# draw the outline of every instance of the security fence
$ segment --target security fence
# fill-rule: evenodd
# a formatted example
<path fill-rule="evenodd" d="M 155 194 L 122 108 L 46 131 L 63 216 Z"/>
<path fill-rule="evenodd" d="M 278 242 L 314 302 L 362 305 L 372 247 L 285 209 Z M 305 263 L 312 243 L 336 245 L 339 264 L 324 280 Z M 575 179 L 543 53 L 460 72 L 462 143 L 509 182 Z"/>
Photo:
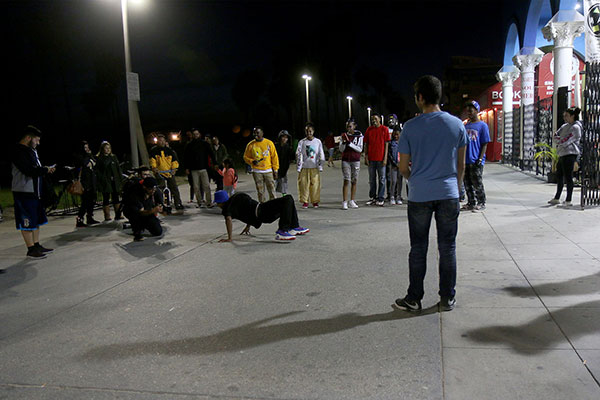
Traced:
<path fill-rule="evenodd" d="M 535 126 L 534 144 L 545 144 L 552 146 L 553 128 L 553 105 L 552 98 L 547 98 L 541 100 L 535 104 L 534 114 L 535 118 L 534 126 Z M 548 176 L 546 175 L 552 171 L 552 160 L 548 158 L 541 158 L 535 161 L 535 171 L 536 175 Z M 536 151 L 542 150 L 539 147 Z"/>
<path fill-rule="evenodd" d="M 581 172 L 581 207 L 596 205 L 600 205 L 600 195 L 599 191 L 600 179 L 600 150 L 599 146 L 600 140 L 600 63 L 586 63 L 586 74 L 584 96 L 583 119 L 583 133 L 581 143 L 582 153 L 580 162 Z"/>

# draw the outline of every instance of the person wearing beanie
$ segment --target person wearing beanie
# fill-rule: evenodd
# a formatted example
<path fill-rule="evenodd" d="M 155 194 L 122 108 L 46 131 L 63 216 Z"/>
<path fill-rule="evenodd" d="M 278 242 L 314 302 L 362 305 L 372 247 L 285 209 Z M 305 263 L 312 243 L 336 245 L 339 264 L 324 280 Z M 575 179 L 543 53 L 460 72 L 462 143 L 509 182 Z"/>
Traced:
<path fill-rule="evenodd" d="M 157 216 L 158 213 L 163 213 L 163 208 L 161 204 L 155 205 L 154 200 L 154 193 L 158 184 L 156 179 L 152 177 L 146 177 L 124 188 L 123 196 L 124 214 L 129 220 L 134 234 L 134 241 L 143 241 L 142 233 L 145 229 L 153 236 L 160 236 L 163 231 Z"/>
<path fill-rule="evenodd" d="M 275 238 L 277 240 L 294 240 L 297 235 L 303 235 L 309 232 L 309 229 L 300 227 L 293 197 L 290 195 L 260 203 L 253 199 L 248 195 L 242 192 L 236 193 L 229 197 L 226 191 L 223 190 L 215 192 L 214 201 L 221 210 L 224 217 L 227 233 L 227 238 L 219 240 L 222 242 L 230 242 L 233 240 L 232 233 L 233 229 L 232 220 L 237 219 L 247 224 L 240 235 L 249 235 L 251 226 L 257 229 L 264 223 L 271 223 L 279 219 L 278 228 Z"/>

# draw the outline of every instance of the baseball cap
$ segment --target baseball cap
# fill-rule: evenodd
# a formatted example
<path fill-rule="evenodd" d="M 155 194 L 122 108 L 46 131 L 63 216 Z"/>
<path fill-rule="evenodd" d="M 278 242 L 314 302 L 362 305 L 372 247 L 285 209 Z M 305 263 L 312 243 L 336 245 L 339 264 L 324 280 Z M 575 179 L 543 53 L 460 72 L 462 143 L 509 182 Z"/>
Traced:
<path fill-rule="evenodd" d="M 285 136 L 283 135 L 287 136 L 291 136 L 287 130 L 281 130 L 278 135 L 278 137 Z"/>
<path fill-rule="evenodd" d="M 479 113 L 480 110 L 480 106 L 478 102 L 474 100 L 469 100 L 465 105 L 465 107 L 471 106 L 475 108 Z"/>
<path fill-rule="evenodd" d="M 227 191 L 223 190 L 218 190 L 220 191 L 216 191 L 214 195 L 214 202 L 218 204 L 226 202 L 229 198 Z"/>
<path fill-rule="evenodd" d="M 156 187 L 158 184 L 155 178 L 151 177 L 148 177 L 141 180 L 140 183 L 143 186 L 150 189 Z"/>

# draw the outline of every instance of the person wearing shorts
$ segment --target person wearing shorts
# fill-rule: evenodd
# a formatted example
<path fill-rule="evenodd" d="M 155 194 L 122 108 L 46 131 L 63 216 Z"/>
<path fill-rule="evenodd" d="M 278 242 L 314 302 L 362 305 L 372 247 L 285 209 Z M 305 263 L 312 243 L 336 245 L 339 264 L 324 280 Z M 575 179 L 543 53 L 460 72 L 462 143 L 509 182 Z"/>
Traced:
<path fill-rule="evenodd" d="M 43 247 L 39 242 L 39 227 L 48 223 L 41 199 L 42 189 L 42 177 L 47 174 L 52 174 L 55 170 L 54 166 L 42 166 L 35 148 L 39 145 L 41 133 L 39 129 L 30 125 L 25 130 L 16 146 L 11 153 L 12 173 L 12 189 L 14 200 L 14 207 L 16 228 L 20 231 L 27 247 L 27 256 L 31 258 L 45 258 L 53 249 Z"/>
<path fill-rule="evenodd" d="M 342 209 L 346 210 L 349 208 L 359 208 L 354 199 L 356 192 L 357 182 L 360 169 L 360 159 L 363 146 L 363 135 L 360 131 L 356 130 L 356 125 L 355 120 L 351 119 L 346 122 L 346 128 L 347 132 L 342 134 L 342 136 L 339 147 L 342 157 L 343 187 L 343 196 Z M 350 185 L 350 200 L 348 203 L 348 191 Z"/>

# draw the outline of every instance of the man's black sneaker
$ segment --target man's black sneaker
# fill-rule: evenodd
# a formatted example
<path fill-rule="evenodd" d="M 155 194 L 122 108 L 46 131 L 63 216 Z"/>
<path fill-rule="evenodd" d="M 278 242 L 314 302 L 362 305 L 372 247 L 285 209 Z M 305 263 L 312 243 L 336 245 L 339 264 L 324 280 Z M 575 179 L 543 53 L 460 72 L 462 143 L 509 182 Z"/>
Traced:
<path fill-rule="evenodd" d="M 30 247 L 27 252 L 27 257 L 31 258 L 40 259 L 45 258 L 46 256 L 40 249 L 34 246 Z"/>
<path fill-rule="evenodd" d="M 407 300 L 406 296 L 405 298 L 400 299 L 396 299 L 394 305 L 398 308 L 402 310 L 409 311 L 414 311 L 412 312 L 420 311 L 422 308 L 421 301 L 417 300 L 413 301 Z"/>
<path fill-rule="evenodd" d="M 93 217 L 87 217 L 86 219 L 86 223 L 88 226 L 92 225 L 96 225 L 101 223 L 100 222 L 96 220 L 93 219 Z"/>
<path fill-rule="evenodd" d="M 452 311 L 454 308 L 456 304 L 456 299 L 453 297 L 441 297 L 440 301 L 438 304 L 440 311 Z"/>
<path fill-rule="evenodd" d="M 136 234 L 135 233 L 133 241 L 134 240 L 136 242 L 140 242 L 144 240 L 144 237 L 140 234 Z"/>
<path fill-rule="evenodd" d="M 38 248 L 43 253 L 51 253 L 55 250 L 54 249 L 48 248 L 43 247 L 41 244 L 37 243 L 33 245 Z"/>

